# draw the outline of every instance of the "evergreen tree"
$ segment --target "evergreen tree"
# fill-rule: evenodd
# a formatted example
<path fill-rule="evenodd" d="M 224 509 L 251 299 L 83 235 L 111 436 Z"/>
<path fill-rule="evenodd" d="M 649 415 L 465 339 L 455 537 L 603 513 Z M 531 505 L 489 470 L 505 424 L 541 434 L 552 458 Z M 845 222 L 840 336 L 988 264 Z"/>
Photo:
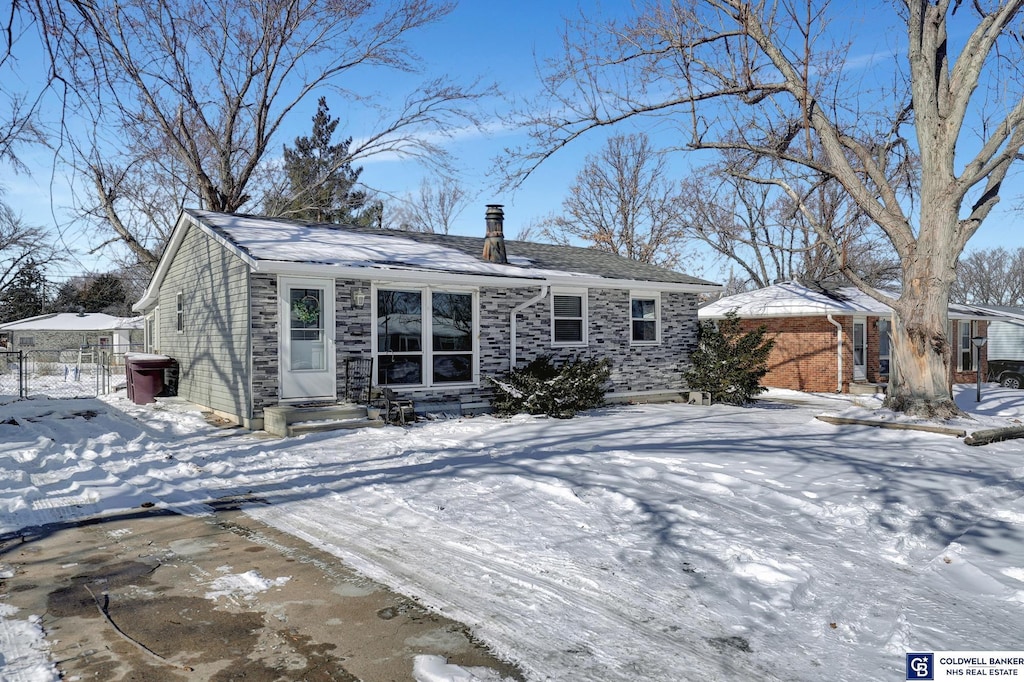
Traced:
<path fill-rule="evenodd" d="M 367 224 L 372 218 L 365 209 L 368 198 L 366 192 L 355 189 L 363 168 L 353 168 L 349 156 L 351 137 L 332 144 L 332 139 L 339 124 L 339 118 L 331 118 L 325 98 L 321 97 L 314 117 L 311 135 L 296 137 L 293 148 L 285 146 L 283 150 L 283 186 L 270 192 L 264 200 L 264 209 L 270 215 L 317 222 Z"/>
<path fill-rule="evenodd" d="M 86 312 L 103 312 L 115 315 L 127 315 L 130 311 L 130 304 L 128 300 L 124 284 L 118 275 L 107 273 L 103 273 L 88 281 L 81 294 L 81 301 Z"/>
<path fill-rule="evenodd" d="M 97 275 L 89 275 L 70 280 L 60 287 L 51 307 L 58 312 L 77 312 L 94 313 L 101 312 L 113 315 L 128 316 L 132 314 L 130 307 L 131 301 L 124 282 L 118 274 L 104 273 Z"/>
<path fill-rule="evenodd" d="M 29 261 L 12 280 L 10 285 L 0 294 L 0 321 L 8 322 L 22 319 L 42 314 L 47 306 L 47 281 L 38 264 L 33 261 Z"/>
<path fill-rule="evenodd" d="M 766 390 L 760 382 L 767 372 L 767 361 L 775 342 L 767 338 L 767 328 L 763 325 L 746 333 L 742 332 L 740 320 L 735 312 L 729 312 L 722 320 L 701 322 L 699 332 L 698 347 L 691 356 L 692 368 L 684 373 L 684 379 L 690 389 L 710 393 L 713 402 L 741 405 L 751 402 L 755 396 Z"/>

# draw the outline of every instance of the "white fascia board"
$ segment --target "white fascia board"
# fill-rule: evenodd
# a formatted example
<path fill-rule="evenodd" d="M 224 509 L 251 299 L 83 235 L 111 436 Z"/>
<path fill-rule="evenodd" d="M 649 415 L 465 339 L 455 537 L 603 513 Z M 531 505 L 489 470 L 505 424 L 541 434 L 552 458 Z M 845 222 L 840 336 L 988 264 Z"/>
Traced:
<path fill-rule="evenodd" d="M 158 298 L 159 289 L 190 227 L 196 227 L 224 248 L 241 259 L 251 268 L 255 268 L 256 261 L 242 251 L 238 247 L 215 232 L 196 217 L 186 211 L 182 211 L 151 280 L 142 298 L 132 306 L 132 310 L 138 312 L 145 312 Z"/>
<path fill-rule="evenodd" d="M 463 284 L 475 286 L 520 287 L 537 287 L 545 284 L 562 287 L 583 288 L 614 288 L 699 293 L 717 291 L 722 288 L 718 285 L 704 285 L 611 279 L 596 277 L 570 276 L 560 277 L 543 276 L 531 277 L 512 277 L 387 267 L 361 267 L 281 261 L 262 261 L 256 261 L 254 272 L 269 274 L 314 276 L 363 280 L 402 282 L 415 282 L 427 284 Z"/>
<path fill-rule="evenodd" d="M 800 318 L 812 318 L 819 317 L 823 318 L 829 315 L 838 316 L 860 316 L 881 317 L 891 315 L 887 312 L 883 313 L 878 312 L 833 309 L 820 311 L 803 311 L 763 314 L 745 314 L 740 311 L 736 311 L 739 318 L 745 320 Z M 705 314 L 698 308 L 698 318 L 703 319 L 726 319 L 726 313 Z"/>
<path fill-rule="evenodd" d="M 553 287 L 578 288 L 605 288 L 635 290 L 642 290 L 650 292 L 707 293 L 714 293 L 722 290 L 724 286 L 715 284 L 697 284 L 643 280 L 619 279 L 573 275 L 566 276 L 550 276 L 543 279 Z"/>
<path fill-rule="evenodd" d="M 544 279 L 518 278 L 387 267 L 363 267 L 283 261 L 272 261 L 262 260 L 256 262 L 253 271 L 257 273 L 283 275 L 397 282 L 413 282 L 427 284 L 462 284 L 476 286 L 536 287 L 544 283 Z"/>

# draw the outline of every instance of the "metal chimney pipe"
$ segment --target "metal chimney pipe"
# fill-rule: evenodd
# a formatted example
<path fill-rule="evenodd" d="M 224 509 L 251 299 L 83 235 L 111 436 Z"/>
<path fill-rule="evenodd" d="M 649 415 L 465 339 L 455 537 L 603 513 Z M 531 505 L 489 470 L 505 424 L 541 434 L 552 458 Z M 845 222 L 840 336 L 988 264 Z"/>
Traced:
<path fill-rule="evenodd" d="M 485 261 L 502 264 L 508 264 L 503 232 L 503 222 L 504 216 L 503 205 L 497 204 L 488 204 L 486 212 L 486 236 L 484 244 L 482 257 Z"/>

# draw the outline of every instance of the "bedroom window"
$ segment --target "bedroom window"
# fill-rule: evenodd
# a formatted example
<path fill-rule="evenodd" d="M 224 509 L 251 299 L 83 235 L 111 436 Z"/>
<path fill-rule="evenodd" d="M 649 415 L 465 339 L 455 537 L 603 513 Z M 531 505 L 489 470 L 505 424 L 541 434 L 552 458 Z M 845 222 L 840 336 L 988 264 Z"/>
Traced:
<path fill-rule="evenodd" d="M 552 293 L 552 343 L 558 345 L 586 345 L 586 292 L 573 293 Z"/>
<path fill-rule="evenodd" d="M 176 332 L 184 332 L 184 297 L 183 292 L 178 292 L 176 295 Z"/>
<path fill-rule="evenodd" d="M 630 298 L 631 324 L 631 340 L 633 344 L 655 344 L 660 342 L 660 299 L 655 295 L 644 294 L 640 295 L 633 294 Z"/>
<path fill-rule="evenodd" d="M 475 331 L 475 297 L 473 293 L 432 290 L 405 290 L 377 289 L 376 301 L 377 383 L 383 385 L 429 386 L 474 383 L 475 379 L 476 356 Z"/>

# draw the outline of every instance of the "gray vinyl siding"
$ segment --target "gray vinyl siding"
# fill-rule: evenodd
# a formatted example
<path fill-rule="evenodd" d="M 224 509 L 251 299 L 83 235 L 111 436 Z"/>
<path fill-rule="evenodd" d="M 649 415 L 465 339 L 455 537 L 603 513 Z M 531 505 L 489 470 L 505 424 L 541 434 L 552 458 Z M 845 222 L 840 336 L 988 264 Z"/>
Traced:
<path fill-rule="evenodd" d="M 159 292 L 159 347 L 153 350 L 177 359 L 180 367 L 178 394 L 189 401 L 232 416 L 245 424 L 252 417 L 249 298 L 249 268 L 244 262 L 197 228 L 190 227 L 168 270 Z M 176 330 L 176 294 L 183 292 L 184 331 Z"/>

